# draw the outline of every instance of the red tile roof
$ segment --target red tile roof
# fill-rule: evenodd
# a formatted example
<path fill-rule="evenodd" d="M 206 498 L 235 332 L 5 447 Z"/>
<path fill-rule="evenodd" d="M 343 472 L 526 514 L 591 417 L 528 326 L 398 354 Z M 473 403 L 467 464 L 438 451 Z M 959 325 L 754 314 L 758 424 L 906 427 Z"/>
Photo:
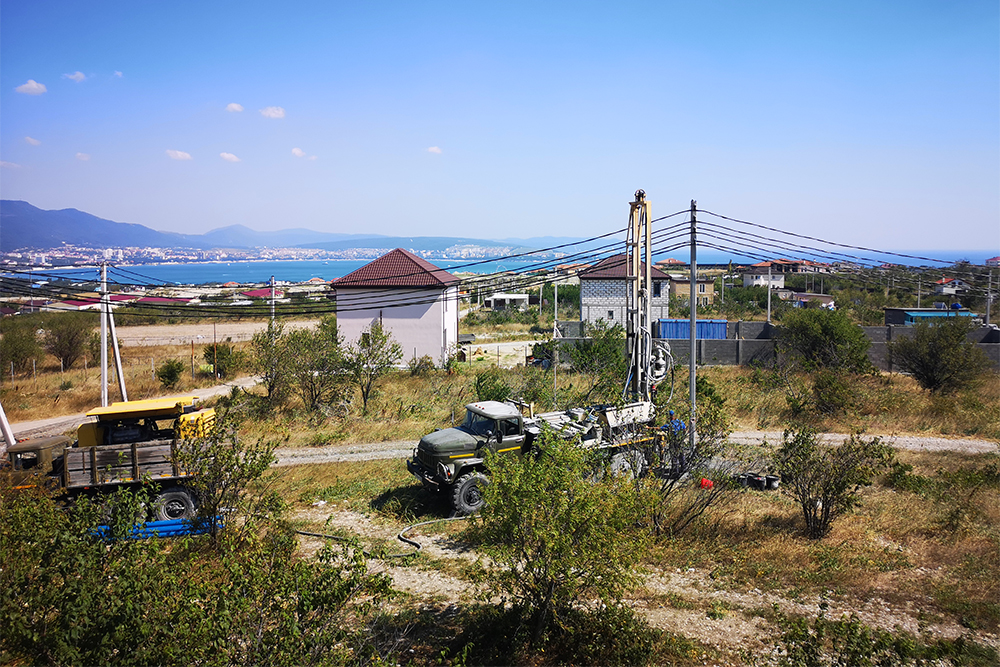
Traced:
<path fill-rule="evenodd" d="M 578 274 L 581 279 L 623 279 L 627 277 L 627 263 L 625 254 L 619 254 L 604 259 L 592 268 L 583 271 Z M 652 268 L 652 278 L 658 280 L 669 280 L 669 276 L 653 266 Z M 644 265 L 641 265 L 644 272 Z"/>
<path fill-rule="evenodd" d="M 269 287 L 253 290 L 240 292 L 240 295 L 250 298 L 270 298 L 271 294 L 271 289 Z M 275 298 L 283 298 L 284 294 L 282 290 L 275 289 Z"/>
<path fill-rule="evenodd" d="M 458 279 L 445 270 L 437 267 L 425 260 L 405 250 L 397 248 L 360 268 L 332 282 L 334 288 L 351 287 L 445 287 L 459 283 Z"/>

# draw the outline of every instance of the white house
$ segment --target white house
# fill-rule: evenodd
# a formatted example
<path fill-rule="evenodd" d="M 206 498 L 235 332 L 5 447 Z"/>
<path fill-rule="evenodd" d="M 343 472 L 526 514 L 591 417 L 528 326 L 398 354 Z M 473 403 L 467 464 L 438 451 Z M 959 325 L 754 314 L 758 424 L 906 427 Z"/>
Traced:
<path fill-rule="evenodd" d="M 964 294 L 970 287 L 968 283 L 956 278 L 952 278 L 942 277 L 941 280 L 936 281 L 934 288 L 934 293 L 941 295 L 953 295 Z"/>
<path fill-rule="evenodd" d="M 593 324 L 602 319 L 609 323 L 625 325 L 627 304 L 627 259 L 625 253 L 606 258 L 594 266 L 579 273 L 580 285 L 580 306 L 581 320 Z M 669 293 L 670 277 L 653 266 L 651 270 L 652 293 L 650 301 L 651 320 L 669 317 Z"/>
<path fill-rule="evenodd" d="M 779 271 L 777 267 L 770 262 L 761 262 L 750 267 L 750 271 L 743 274 L 743 287 L 760 286 L 767 288 L 769 285 L 771 289 L 783 289 L 785 285 L 785 277 L 783 271 Z M 772 268 L 769 275 L 769 267 Z"/>
<path fill-rule="evenodd" d="M 355 342 L 373 323 L 379 322 L 404 349 L 404 360 L 429 356 L 438 363 L 458 341 L 459 297 L 458 278 L 403 249 L 395 249 L 332 283 L 336 293 L 338 330 L 347 342 Z"/>

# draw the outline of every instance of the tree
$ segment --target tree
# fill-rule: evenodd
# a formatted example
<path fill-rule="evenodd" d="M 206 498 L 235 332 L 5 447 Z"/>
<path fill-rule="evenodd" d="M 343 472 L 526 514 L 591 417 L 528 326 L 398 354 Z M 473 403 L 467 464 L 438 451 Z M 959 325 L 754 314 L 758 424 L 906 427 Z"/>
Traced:
<path fill-rule="evenodd" d="M 231 338 L 227 338 L 225 342 L 207 344 L 203 351 L 203 358 L 206 364 L 211 365 L 217 378 L 222 379 L 228 379 L 239 369 L 243 361 L 243 357 L 231 342 Z"/>
<path fill-rule="evenodd" d="M 252 372 L 260 378 L 260 384 L 264 387 L 266 405 L 271 409 L 285 402 L 290 390 L 292 377 L 290 358 L 285 337 L 283 324 L 272 319 L 268 324 L 267 328 L 254 334 L 250 343 L 250 364 Z"/>
<path fill-rule="evenodd" d="M 314 330 L 299 329 L 288 335 L 285 347 L 289 369 L 294 387 L 306 407 L 311 410 L 316 410 L 322 405 L 328 405 L 342 398 L 350 379 L 346 372 L 346 363 L 342 342 L 335 325 L 331 326 L 321 326 Z"/>
<path fill-rule="evenodd" d="M 974 328 L 970 317 L 947 317 L 938 324 L 918 323 L 912 337 L 895 340 L 889 344 L 892 363 L 912 375 L 922 387 L 932 392 L 947 393 L 974 385 L 989 367 L 989 361 L 976 344 L 968 341 L 967 336 Z"/>
<path fill-rule="evenodd" d="M 613 400 L 618 398 L 627 373 L 627 363 L 625 355 L 625 332 L 621 325 L 608 323 L 601 319 L 596 323 L 587 327 L 588 338 L 566 348 L 571 363 L 574 370 L 584 376 L 589 386 L 583 396 L 582 402 L 590 402 L 592 396 L 605 400 Z"/>
<path fill-rule="evenodd" d="M 0 371 L 9 370 L 11 363 L 17 371 L 24 371 L 30 369 L 30 361 L 39 357 L 41 352 L 36 333 L 36 324 L 31 317 L 24 319 L 22 315 L 17 317 L 6 317 L 0 320 L 0 361 Z"/>
<path fill-rule="evenodd" d="M 362 334 L 357 342 L 349 347 L 346 360 L 352 381 L 361 392 L 364 413 L 367 414 L 367 408 L 375 383 L 390 371 L 404 357 L 401 345 L 393 339 L 391 332 L 385 330 L 380 321 L 374 323 Z"/>
<path fill-rule="evenodd" d="M 871 343 L 859 326 L 852 323 L 843 312 L 818 309 L 793 309 L 784 315 L 779 333 L 779 342 L 782 348 L 800 361 L 807 370 L 826 368 L 858 373 L 871 371 L 872 366 L 866 354 Z"/>
<path fill-rule="evenodd" d="M 775 455 L 774 464 L 781 477 L 783 491 L 798 503 L 805 519 L 807 536 L 814 539 L 822 538 L 829 532 L 832 521 L 860 503 L 859 492 L 862 487 L 870 485 L 877 475 L 891 466 L 894 460 L 894 450 L 876 437 L 867 440 L 856 434 L 838 447 L 820 446 L 814 431 L 804 429 L 800 431 L 786 431 L 783 436 L 783 444 Z"/>
<path fill-rule="evenodd" d="M 169 359 L 162 363 L 156 370 L 156 376 L 164 388 L 172 389 L 178 385 L 185 367 L 182 361 L 174 359 Z"/>
<path fill-rule="evenodd" d="M 533 642 L 537 642 L 550 624 L 559 622 L 577 601 L 598 599 L 609 607 L 619 607 L 623 594 L 637 583 L 635 568 L 644 549 L 644 539 L 629 532 L 636 518 L 631 495 L 619 492 L 625 480 L 610 477 L 595 483 L 588 480 L 595 464 L 593 452 L 584 449 L 576 442 L 545 432 L 537 456 L 514 457 L 487 454 L 487 465 L 493 474 L 485 491 L 485 506 L 473 521 L 471 535 L 480 542 L 493 564 L 483 572 L 493 595 L 511 599 L 525 614 L 533 629 Z"/>
<path fill-rule="evenodd" d="M 47 352 L 61 361 L 64 369 L 70 369 L 74 364 L 84 353 L 86 343 L 95 323 L 92 313 L 60 313 L 49 318 L 46 323 L 43 344 Z"/>

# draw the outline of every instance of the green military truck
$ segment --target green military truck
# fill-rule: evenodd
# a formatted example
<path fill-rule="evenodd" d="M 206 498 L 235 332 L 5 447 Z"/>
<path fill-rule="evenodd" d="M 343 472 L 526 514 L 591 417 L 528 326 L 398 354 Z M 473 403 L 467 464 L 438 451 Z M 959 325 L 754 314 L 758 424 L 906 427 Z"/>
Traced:
<path fill-rule="evenodd" d="M 179 439 L 203 436 L 214 425 L 214 409 L 196 409 L 196 396 L 175 399 L 159 399 L 115 403 L 86 413 L 97 419 L 83 424 L 78 428 L 76 441 L 64 436 L 31 439 L 19 442 L 7 448 L 8 461 L 15 488 L 45 485 L 64 492 L 70 497 L 124 488 L 133 489 L 143 484 L 155 484 L 156 492 L 151 509 L 152 520 L 162 521 L 192 518 L 195 514 L 197 499 L 185 483 L 192 475 L 178 466 L 174 453 Z"/>
<path fill-rule="evenodd" d="M 482 401 L 466 405 L 466 416 L 460 426 L 437 430 L 421 438 L 407 464 L 408 469 L 430 491 L 447 493 L 455 514 L 467 514 L 477 511 L 483 504 L 482 490 L 488 482 L 485 460 L 486 452 L 517 455 L 530 451 L 545 428 L 568 438 L 579 438 L 582 446 L 607 450 L 612 468 L 621 471 L 633 470 L 637 472 L 646 463 L 637 452 L 637 446 L 653 437 L 646 431 L 656 417 L 653 403 L 643 401 L 620 406 L 595 406 L 547 413 L 523 415 L 522 407 L 509 402 Z"/>

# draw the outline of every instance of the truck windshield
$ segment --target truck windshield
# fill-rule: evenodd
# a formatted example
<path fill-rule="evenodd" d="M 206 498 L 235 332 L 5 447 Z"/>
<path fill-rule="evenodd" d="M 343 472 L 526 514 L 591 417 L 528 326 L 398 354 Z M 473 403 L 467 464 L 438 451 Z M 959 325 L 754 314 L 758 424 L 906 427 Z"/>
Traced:
<path fill-rule="evenodd" d="M 461 427 L 475 435 L 485 435 L 494 429 L 494 420 L 488 417 L 468 410 L 465 419 Z"/>

